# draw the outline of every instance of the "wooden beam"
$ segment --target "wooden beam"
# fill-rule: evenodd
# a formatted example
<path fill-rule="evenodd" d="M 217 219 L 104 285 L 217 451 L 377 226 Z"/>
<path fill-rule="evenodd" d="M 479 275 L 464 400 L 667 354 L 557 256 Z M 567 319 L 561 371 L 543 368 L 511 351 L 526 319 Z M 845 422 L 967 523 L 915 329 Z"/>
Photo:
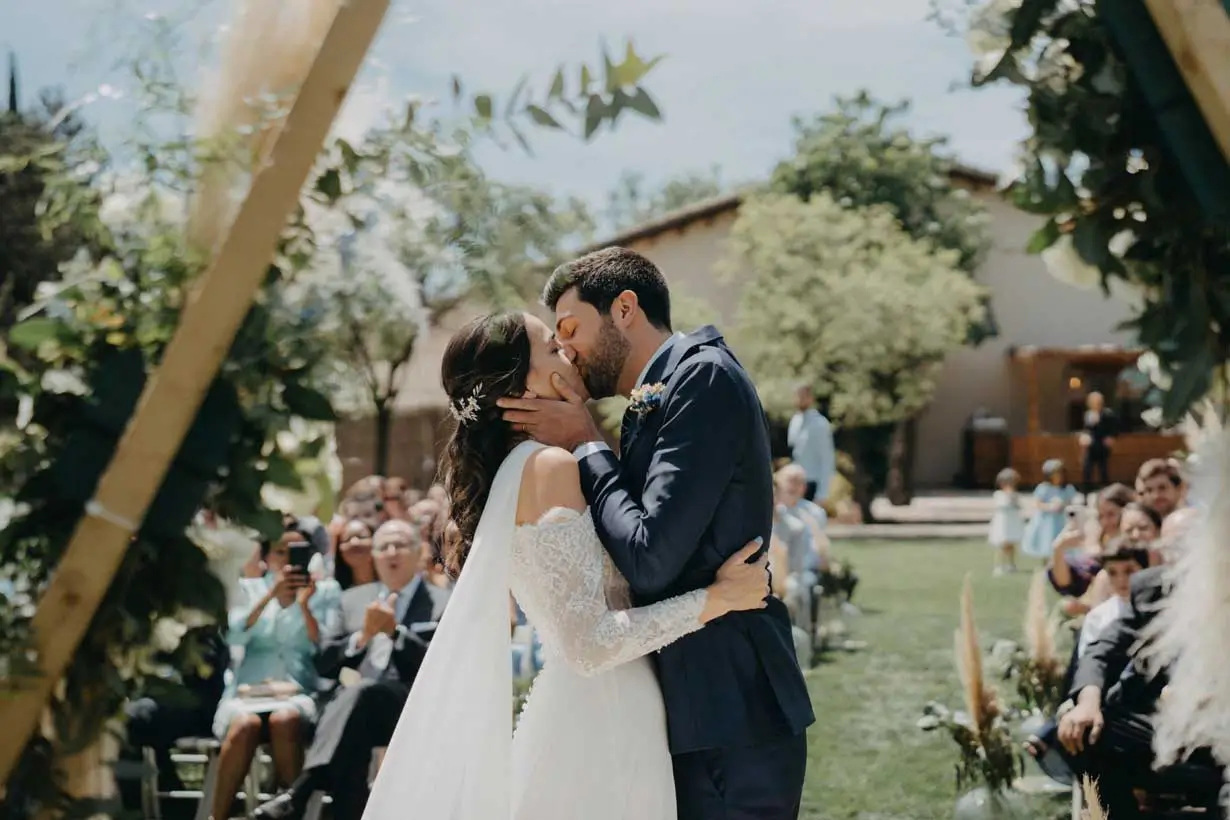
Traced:
<path fill-rule="evenodd" d="M 1029 446 L 1029 456 L 1031 464 L 1035 465 L 1039 463 L 1040 453 L 1039 433 L 1041 432 L 1040 415 L 1040 398 L 1037 367 L 1037 357 L 1028 354 L 1023 360 L 1025 371 L 1027 394 L 1027 431 Z"/>
<path fill-rule="evenodd" d="M 1145 0 L 1145 4 L 1184 79 L 1224 157 L 1230 163 L 1230 16 L 1221 0 Z"/>
<path fill-rule="evenodd" d="M 160 367 L 152 374 L 117 449 L 69 543 L 33 618 L 41 675 L 33 685 L 0 702 L 0 784 L 6 781 L 33 731 L 52 688 L 62 676 L 163 479 L 252 302 L 276 250 L 276 244 L 335 117 L 388 9 L 389 0 L 349 0 L 342 4 L 301 87 L 278 138 L 256 170 L 250 190 L 183 310 L 180 323 L 164 354 Z"/>

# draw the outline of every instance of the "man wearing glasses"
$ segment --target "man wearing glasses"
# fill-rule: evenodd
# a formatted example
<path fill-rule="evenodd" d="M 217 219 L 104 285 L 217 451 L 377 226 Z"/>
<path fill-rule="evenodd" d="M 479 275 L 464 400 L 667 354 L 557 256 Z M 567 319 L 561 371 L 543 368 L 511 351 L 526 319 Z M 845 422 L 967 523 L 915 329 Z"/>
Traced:
<path fill-rule="evenodd" d="M 258 808 L 257 817 L 272 820 L 300 817 L 314 791 L 329 791 L 333 797 L 333 816 L 339 820 L 360 820 L 367 799 L 369 769 L 373 750 L 388 743 L 450 592 L 426 582 L 423 576 L 422 534 L 417 526 L 405 520 L 393 519 L 381 524 L 374 534 L 372 551 L 378 581 L 345 590 L 341 600 L 341 616 L 323 640 L 317 664 L 322 679 L 333 683 L 330 691 L 322 695 L 323 704 L 312 745 L 308 748 L 303 773 L 290 790 Z"/>

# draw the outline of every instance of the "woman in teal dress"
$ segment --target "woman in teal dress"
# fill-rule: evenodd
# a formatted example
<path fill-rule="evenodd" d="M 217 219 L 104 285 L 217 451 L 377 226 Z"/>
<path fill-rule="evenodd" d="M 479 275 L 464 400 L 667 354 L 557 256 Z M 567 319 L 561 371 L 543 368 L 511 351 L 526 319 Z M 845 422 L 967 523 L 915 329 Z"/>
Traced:
<path fill-rule="evenodd" d="M 1066 468 L 1061 459 L 1049 459 L 1042 465 L 1043 482 L 1037 485 L 1033 493 L 1037 510 L 1026 527 L 1021 550 L 1026 555 L 1045 560 L 1051 558 L 1053 542 L 1066 525 L 1065 509 L 1075 501 L 1077 494 L 1076 488 L 1067 482 Z"/>
<path fill-rule="evenodd" d="M 214 716 L 214 733 L 222 741 L 212 816 L 229 818 L 232 802 L 260 744 L 268 741 L 277 781 L 287 786 L 299 775 L 307 730 L 315 720 L 317 680 L 314 662 L 319 642 L 340 611 L 340 589 L 334 579 L 315 579 L 289 565 L 290 543 L 307 540 L 298 529 L 289 529 L 277 543 L 261 543 L 261 558 L 268 570 L 263 577 L 241 579 L 241 587 L 247 600 L 230 611 L 228 640 L 234 655 L 243 654 Z"/>

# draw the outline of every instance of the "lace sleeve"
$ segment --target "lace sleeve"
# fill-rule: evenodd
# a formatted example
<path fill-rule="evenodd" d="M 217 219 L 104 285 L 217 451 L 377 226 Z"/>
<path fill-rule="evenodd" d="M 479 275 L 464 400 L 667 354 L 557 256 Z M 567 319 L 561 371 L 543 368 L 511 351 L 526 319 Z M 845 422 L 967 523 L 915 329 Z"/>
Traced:
<path fill-rule="evenodd" d="M 531 619 L 566 662 L 582 675 L 594 675 L 657 650 L 702 627 L 700 619 L 706 600 L 706 590 L 696 590 L 649 606 L 615 611 L 607 605 L 604 578 L 605 565 L 601 547 L 590 514 L 558 509 L 547 514 L 537 526 L 531 527 L 515 561 L 527 571 L 521 595 Z"/>

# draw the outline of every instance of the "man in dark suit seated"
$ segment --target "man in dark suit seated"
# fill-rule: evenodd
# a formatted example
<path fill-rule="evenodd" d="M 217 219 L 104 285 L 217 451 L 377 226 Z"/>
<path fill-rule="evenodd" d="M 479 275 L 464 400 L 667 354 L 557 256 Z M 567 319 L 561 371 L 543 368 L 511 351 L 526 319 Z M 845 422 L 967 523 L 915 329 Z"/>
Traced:
<path fill-rule="evenodd" d="M 405 520 L 392 520 L 381 525 L 374 535 L 372 548 L 378 581 L 349 589 L 342 594 L 340 619 L 323 641 L 318 666 L 322 678 L 332 683 L 332 688 L 322 695 L 323 703 L 312 744 L 306 754 L 303 773 L 290 790 L 257 809 L 257 818 L 279 820 L 301 816 L 313 791 L 329 791 L 333 797 L 333 816 L 338 820 L 359 820 L 366 804 L 372 751 L 388 744 L 435 627 L 443 612 L 449 591 L 427 583 L 422 575 L 421 532 Z"/>
<path fill-rule="evenodd" d="M 1155 567 L 1135 573 L 1131 580 L 1130 609 L 1087 648 L 1076 669 L 1070 694 L 1074 705 L 1060 717 L 1058 738 L 1069 755 L 1073 770 L 1097 780 L 1102 802 L 1114 820 L 1131 820 L 1142 815 L 1133 791 L 1155 780 L 1151 717 L 1168 683 L 1167 670 L 1147 668 L 1139 652 L 1138 642 L 1170 593 L 1164 567 Z M 1196 766 L 1166 769 L 1161 774 L 1171 774 L 1177 785 L 1200 787 L 1210 778 L 1216 786 L 1218 768 L 1206 750 L 1196 750 L 1189 761 Z M 1206 771 L 1209 778 L 1183 778 L 1183 774 Z"/>
<path fill-rule="evenodd" d="M 125 705 L 127 743 L 122 755 L 125 759 L 141 760 L 141 748 L 151 748 L 154 752 L 158 773 L 159 790 L 164 792 L 182 790 L 183 786 L 169 755 L 177 740 L 189 737 L 213 737 L 212 720 L 225 687 L 224 677 L 230 662 L 229 650 L 222 632 L 213 625 L 185 634 L 180 645 L 196 640 L 202 648 L 201 666 L 183 677 L 184 697 L 175 699 L 152 696 L 138 698 Z M 117 778 L 123 807 L 128 811 L 138 812 L 142 809 L 139 781 L 131 778 Z"/>

